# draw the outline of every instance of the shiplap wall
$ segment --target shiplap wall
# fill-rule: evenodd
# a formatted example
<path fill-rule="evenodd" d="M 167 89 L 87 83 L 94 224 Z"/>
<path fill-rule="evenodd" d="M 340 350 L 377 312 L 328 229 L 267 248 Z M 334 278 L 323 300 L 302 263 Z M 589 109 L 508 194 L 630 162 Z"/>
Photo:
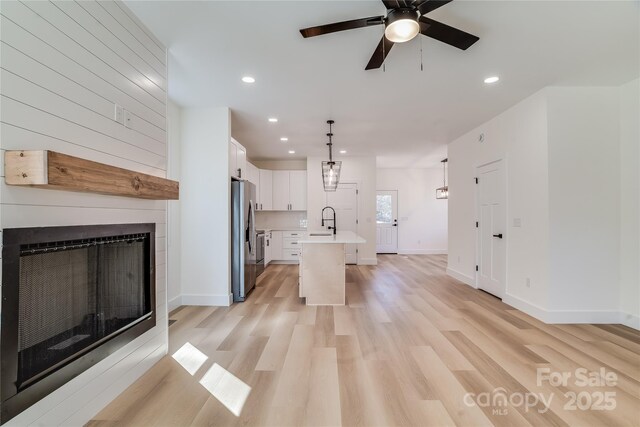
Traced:
<path fill-rule="evenodd" d="M 83 1 L 0 1 L 0 8 L 0 150 L 23 149 L 48 149 L 165 178 L 167 164 L 166 121 L 166 49 L 120 1 Z M 166 232 L 167 202 L 6 186 L 1 168 L 0 201 L 0 228 L 151 222 L 156 222 L 157 326 L 60 388 L 10 421 L 13 425 L 82 425 L 164 355 L 167 350 L 166 265 Z M 128 128 L 113 120 L 115 103 L 131 113 L 131 122 Z"/>

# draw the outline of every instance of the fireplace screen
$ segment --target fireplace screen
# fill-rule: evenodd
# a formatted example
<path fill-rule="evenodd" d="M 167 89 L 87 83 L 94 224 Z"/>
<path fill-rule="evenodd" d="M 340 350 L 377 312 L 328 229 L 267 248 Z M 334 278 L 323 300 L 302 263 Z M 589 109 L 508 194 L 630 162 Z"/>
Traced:
<path fill-rule="evenodd" d="M 17 283 L 8 290 L 5 271 L 7 251 L 3 251 L 3 297 L 17 300 L 17 309 L 7 311 L 3 302 L 2 319 L 3 395 L 2 422 L 6 421 L 5 400 L 36 386 L 41 382 L 51 382 L 49 377 L 61 370 L 68 370 L 75 360 L 109 342 L 116 336 L 151 318 L 154 295 L 152 288 L 153 258 L 151 251 L 153 233 L 143 232 L 78 238 L 53 241 L 30 242 L 12 246 L 17 257 L 13 268 L 9 267 L 9 280 Z M 12 368 L 6 373 L 4 365 L 6 356 L 10 356 Z M 81 366 L 72 373 L 71 378 L 87 368 Z M 4 384 L 7 373 L 13 379 L 12 384 Z M 5 344 L 15 343 L 10 355 Z M 77 231 L 84 227 L 63 227 Z M 90 358 L 95 364 L 96 354 L 90 354 Z M 120 229 L 124 226 L 112 226 Z"/>

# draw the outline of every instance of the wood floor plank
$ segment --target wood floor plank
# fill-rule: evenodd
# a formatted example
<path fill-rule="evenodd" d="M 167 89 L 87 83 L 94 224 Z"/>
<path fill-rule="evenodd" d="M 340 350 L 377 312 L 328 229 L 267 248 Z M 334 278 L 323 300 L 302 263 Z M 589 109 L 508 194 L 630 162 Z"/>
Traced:
<path fill-rule="evenodd" d="M 620 325 L 547 325 L 482 292 L 461 283 L 446 275 L 446 255 L 383 255 L 376 266 L 347 266 L 346 305 L 334 307 L 307 307 L 297 293 L 298 267 L 294 265 L 269 265 L 245 302 L 226 307 L 180 307 L 170 314 L 174 322 L 169 329 L 169 353 L 87 424 L 91 426 L 306 426 L 485 426 L 640 426 L 640 332 Z M 602 368 L 618 376 L 616 386 L 596 388 L 538 383 L 537 373 L 540 368 L 558 372 L 573 372 L 580 368 L 595 372 Z M 495 411 L 501 407 L 467 405 L 466 396 L 502 391 L 510 397 L 530 393 L 554 397 L 548 410 L 539 402 L 531 408 L 509 402 L 506 412 Z M 567 394 L 594 391 L 614 391 L 617 406 L 613 411 L 566 410 Z M 221 373 L 239 388 L 227 390 L 210 383 L 217 378 L 211 373 Z M 235 396 L 233 403 L 224 396 Z"/>

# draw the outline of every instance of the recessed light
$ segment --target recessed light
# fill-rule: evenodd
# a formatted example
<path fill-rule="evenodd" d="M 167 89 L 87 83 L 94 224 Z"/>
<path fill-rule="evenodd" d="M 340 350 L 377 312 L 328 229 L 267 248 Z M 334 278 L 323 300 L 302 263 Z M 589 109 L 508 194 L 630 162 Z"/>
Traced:
<path fill-rule="evenodd" d="M 278 119 L 274 117 L 272 117 L 268 119 L 269 122 L 274 123 L 278 122 Z"/>
<path fill-rule="evenodd" d="M 484 83 L 490 84 L 495 83 L 499 81 L 499 77 L 497 76 L 492 76 L 485 79 L 484 78 Z"/>
<path fill-rule="evenodd" d="M 281 136 L 280 141 L 285 142 L 289 141 L 288 140 L 288 138 L 286 137 L 282 137 Z"/>
<path fill-rule="evenodd" d="M 256 79 L 250 76 L 244 76 L 243 78 L 242 76 L 242 81 L 246 83 L 254 83 Z"/>
<path fill-rule="evenodd" d="M 295 154 L 295 151 L 293 150 L 289 150 L 288 153 L 291 154 Z"/>
<path fill-rule="evenodd" d="M 345 150 L 340 150 L 340 152 L 339 150 L 340 154 L 345 154 L 348 152 Z"/>

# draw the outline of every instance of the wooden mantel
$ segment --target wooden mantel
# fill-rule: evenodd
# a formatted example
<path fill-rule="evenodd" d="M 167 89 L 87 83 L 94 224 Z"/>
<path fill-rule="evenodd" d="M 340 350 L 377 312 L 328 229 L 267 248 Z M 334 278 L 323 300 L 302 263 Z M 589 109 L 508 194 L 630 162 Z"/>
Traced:
<path fill-rule="evenodd" d="M 47 150 L 16 151 L 5 151 L 5 184 L 71 191 L 87 192 L 157 200 L 177 200 L 179 196 L 179 182 L 104 164 Z"/>

